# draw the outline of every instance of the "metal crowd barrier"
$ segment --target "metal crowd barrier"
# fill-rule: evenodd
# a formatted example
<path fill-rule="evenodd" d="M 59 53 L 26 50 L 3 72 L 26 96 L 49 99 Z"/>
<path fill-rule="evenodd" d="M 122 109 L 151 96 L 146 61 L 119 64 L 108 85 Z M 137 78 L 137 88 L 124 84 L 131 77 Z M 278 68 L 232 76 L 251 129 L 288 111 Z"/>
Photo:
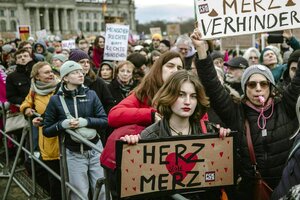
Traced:
<path fill-rule="evenodd" d="M 69 199 L 69 195 L 70 191 L 74 192 L 81 200 L 86 200 L 78 191 L 78 190 L 71 185 L 68 181 L 68 174 L 66 162 L 66 157 L 64 141 L 64 135 L 60 135 L 60 170 L 61 176 L 60 176 L 50 168 L 46 165 L 38 158 L 34 154 L 33 146 L 32 129 L 32 124 L 30 119 L 28 119 L 28 126 L 23 129 L 21 139 L 19 143 L 14 139 L 7 133 L 0 130 L 0 131 L 3 136 L 3 142 L 4 144 L 6 161 L 3 167 L 0 177 L 9 177 L 2 200 L 6 200 L 10 188 L 13 180 L 17 184 L 28 197 L 36 197 L 36 186 L 35 161 L 50 173 L 57 179 L 61 182 L 62 196 L 62 200 Z M 23 186 L 21 182 L 17 181 L 15 177 L 17 162 L 20 156 L 22 149 L 31 159 L 31 163 L 32 177 L 31 175 L 32 183 L 32 190 L 31 192 L 27 190 Z M 106 186 L 107 184 L 105 179 L 106 175 L 104 170 L 104 178 L 98 179 L 93 197 L 93 200 L 98 198 L 100 192 L 103 185 L 105 186 L 106 196 L 106 200 L 110 200 L 110 194 Z M 9 172 L 9 160 L 7 143 L 7 139 L 11 140 L 18 147 L 17 152 L 11 169 Z M 71 130 L 66 130 L 67 133 L 72 135 L 81 141 L 88 146 L 101 153 L 103 151 L 94 144 L 87 140 L 83 138 Z M 27 135 L 29 135 L 30 151 L 23 147 L 24 142 Z M 2 105 L 3 119 L 3 124 L 5 124 L 6 114 L 3 103 Z"/>
<path fill-rule="evenodd" d="M 70 199 L 70 191 L 74 192 L 81 200 L 86 200 L 68 181 L 68 171 L 66 161 L 66 150 L 64 142 L 64 136 L 62 133 L 59 137 L 60 147 L 60 175 L 59 175 L 46 165 L 37 157 L 34 154 L 33 144 L 32 129 L 32 123 L 30 117 L 28 120 L 28 126 L 23 129 L 21 139 L 19 143 L 15 140 L 8 134 L 0 130 L 1 134 L 5 137 L 3 139 L 4 145 L 6 158 L 6 162 L 2 170 L 3 177 L 7 177 L 9 178 L 2 200 L 6 200 L 6 199 L 13 180 L 17 184 L 28 197 L 33 197 L 33 200 L 36 195 L 36 186 L 35 161 L 61 182 L 62 200 L 66 200 Z M 22 150 L 31 157 L 32 183 L 32 191 L 30 192 L 25 189 L 22 184 L 16 180 L 14 176 L 16 172 L 16 168 L 19 157 Z M 103 184 L 105 187 L 106 200 L 110 200 L 111 199 L 107 181 L 107 172 L 104 168 L 104 178 L 98 179 L 96 185 L 94 194 L 92 199 L 97 200 Z M 9 160 L 7 143 L 7 139 L 10 139 L 18 148 L 13 165 L 9 173 Z M 66 130 L 67 133 L 75 137 L 81 141 L 81 142 L 102 154 L 102 150 L 93 143 L 77 134 L 71 130 Z M 30 152 L 23 146 L 24 142 L 27 135 L 29 135 Z M 187 200 L 186 198 L 179 194 L 172 195 L 172 199 L 179 200 Z M 3 119 L 5 125 L 6 114 L 2 103 Z"/>

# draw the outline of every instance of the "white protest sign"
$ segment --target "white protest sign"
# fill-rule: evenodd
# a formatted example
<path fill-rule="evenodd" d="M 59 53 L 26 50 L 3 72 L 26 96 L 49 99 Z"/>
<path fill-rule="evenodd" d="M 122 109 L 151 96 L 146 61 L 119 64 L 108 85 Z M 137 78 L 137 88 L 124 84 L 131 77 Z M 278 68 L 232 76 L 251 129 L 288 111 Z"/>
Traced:
<path fill-rule="evenodd" d="M 75 41 L 74 39 L 69 39 L 71 40 L 62 40 L 61 45 L 62 43 L 62 49 L 66 48 L 71 49 L 75 49 L 76 48 Z"/>
<path fill-rule="evenodd" d="M 43 29 L 39 31 L 36 31 L 36 35 L 38 39 L 46 39 L 47 37 L 47 33 L 46 29 Z"/>
<path fill-rule="evenodd" d="M 298 11 L 300 10 L 300 2 L 295 0 L 243 0 L 215 0 L 211 1 L 203 0 L 194 0 L 195 4 L 195 10 L 198 23 L 198 27 L 204 39 L 209 39 L 218 38 L 226 36 L 232 36 L 257 33 L 299 28 L 300 26 L 300 15 Z"/>
<path fill-rule="evenodd" d="M 105 39 L 106 37 L 105 43 L 104 56 L 104 60 L 111 60 L 122 61 L 126 60 L 127 56 L 128 40 L 129 31 L 129 27 L 128 25 L 110 24 L 106 24 L 106 30 Z"/>

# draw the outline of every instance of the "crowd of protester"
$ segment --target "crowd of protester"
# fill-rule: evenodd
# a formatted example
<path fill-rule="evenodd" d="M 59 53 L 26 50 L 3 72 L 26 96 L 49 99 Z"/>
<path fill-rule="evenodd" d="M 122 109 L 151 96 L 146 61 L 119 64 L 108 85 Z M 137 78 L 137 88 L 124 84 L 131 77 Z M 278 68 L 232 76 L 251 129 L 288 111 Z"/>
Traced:
<path fill-rule="evenodd" d="M 24 41 L 17 40 L 7 41 L 0 39 L 0 101 L 9 110 L 23 113 L 33 121 L 34 150 L 40 152 L 40 159 L 58 174 L 60 173 L 59 154 L 59 136 L 64 135 L 69 181 L 85 198 L 91 197 L 94 192 L 97 179 L 104 177 L 103 169 L 107 170 L 108 185 L 113 199 L 117 199 L 117 187 L 114 158 L 116 140 L 120 139 L 133 145 L 141 139 L 167 137 L 182 135 L 202 134 L 214 132 L 224 138 L 234 130 L 239 132 L 233 133 L 237 156 L 236 172 L 237 176 L 235 189 L 230 188 L 226 190 L 228 199 L 253 199 L 254 169 L 251 163 L 246 137 L 245 123 L 249 123 L 257 163 L 255 167 L 259 170 L 263 178 L 274 191 L 272 198 L 277 199 L 287 195 L 292 186 L 300 184 L 300 178 L 289 182 L 294 173 L 299 174 L 299 158 L 290 159 L 298 153 L 290 154 L 292 148 L 298 145 L 298 137 L 292 137 L 299 125 L 297 118 L 296 105 L 300 90 L 300 43 L 293 35 L 291 30 L 284 30 L 285 46 L 281 49 L 276 45 L 270 45 L 262 49 L 254 47 L 237 51 L 228 49 L 223 51 L 212 41 L 202 40 L 200 32 L 196 29 L 190 35 L 179 35 L 175 41 L 171 41 L 159 34 L 152 35 L 152 42 L 138 41 L 128 44 L 128 55 L 126 61 L 104 60 L 105 37 L 98 35 L 91 44 L 83 35 L 76 37 L 76 49 L 62 48 L 60 39 L 48 41 L 31 37 Z M 89 140 L 103 150 L 102 155 L 89 147 L 73 139 L 69 134 L 63 134 L 66 130 L 79 128 L 93 129 L 98 133 Z M 40 182 L 53 200 L 61 199 L 60 182 L 45 170 L 37 179 L 47 176 Z M 223 189 L 186 196 L 191 199 L 221 199 Z M 9 133 L 20 141 L 22 129 Z M 28 164 L 28 157 L 23 155 L 18 164 Z M 13 157 L 16 147 L 9 145 L 10 156 Z M 98 199 L 105 199 L 105 193 L 102 189 Z M 75 194 L 71 192 L 71 199 L 77 199 Z M 286 163 L 294 161 L 295 165 Z M 159 197 L 164 200 L 170 197 Z"/>

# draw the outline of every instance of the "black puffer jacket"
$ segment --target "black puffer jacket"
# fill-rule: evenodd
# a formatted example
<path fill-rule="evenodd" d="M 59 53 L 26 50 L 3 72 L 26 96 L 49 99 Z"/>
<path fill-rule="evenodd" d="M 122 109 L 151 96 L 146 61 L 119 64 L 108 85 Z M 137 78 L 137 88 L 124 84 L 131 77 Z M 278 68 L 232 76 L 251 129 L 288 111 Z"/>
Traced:
<path fill-rule="evenodd" d="M 32 68 L 32 67 L 35 63 L 34 61 L 30 61 L 25 65 L 17 65 L 16 70 L 7 76 L 6 81 L 6 91 L 7 99 L 10 103 L 14 104 L 18 104 L 21 105 L 28 93 L 30 88 L 31 82 L 30 75 Z"/>
<path fill-rule="evenodd" d="M 107 85 L 104 80 L 98 77 L 94 80 L 87 76 L 86 76 L 84 81 L 84 85 L 95 91 L 101 102 L 102 103 L 105 110 L 106 114 L 108 114 L 111 108 L 115 105 L 113 97 Z"/>
<path fill-rule="evenodd" d="M 255 153 L 257 160 L 257 167 L 268 184 L 274 188 L 279 182 L 286 159 L 293 142 L 289 140 L 289 137 L 297 127 L 297 123 L 295 109 L 297 98 L 300 93 L 300 70 L 297 70 L 296 76 L 284 92 L 282 99 L 274 99 L 274 111 L 271 117 L 267 121 L 266 127 L 267 131 L 267 136 L 262 138 L 261 130 L 258 129 L 257 124 L 259 113 L 245 104 L 246 103 L 237 103 L 232 100 L 229 95 L 224 89 L 219 81 L 210 56 L 205 59 L 203 60 L 196 59 L 197 70 L 200 78 L 210 99 L 211 105 L 223 122 L 231 129 L 239 131 L 239 134 L 235 138 L 237 145 L 238 159 L 240 167 L 239 168 L 239 173 L 242 177 L 242 179 L 246 185 L 243 189 L 247 199 L 252 198 L 247 194 L 252 193 L 251 184 L 251 180 L 253 180 L 254 171 L 251 165 L 247 143 L 246 139 L 244 126 L 246 117 L 248 119 Z M 269 115 L 271 111 L 271 108 L 265 112 L 265 116 Z"/>
<path fill-rule="evenodd" d="M 44 122 L 43 133 L 46 137 L 52 137 L 57 136 L 65 130 L 61 125 L 62 121 L 66 119 L 66 115 L 59 98 L 60 94 L 65 96 L 65 100 L 71 115 L 75 117 L 75 109 L 74 103 L 76 98 L 76 103 L 78 112 L 78 116 L 87 119 L 88 123 L 87 128 L 93 128 L 98 130 L 101 129 L 105 129 L 107 126 L 107 116 L 101 103 L 95 92 L 83 86 L 74 91 L 67 91 L 63 86 L 61 91 L 51 97 L 45 112 Z M 80 150 L 80 143 L 77 143 L 71 139 L 69 134 L 66 134 L 66 138 L 65 143 L 67 148 L 72 151 L 79 152 Z M 90 141 L 96 144 L 100 138 L 96 137 Z M 91 148 L 83 144 L 84 150 L 88 150 Z"/>

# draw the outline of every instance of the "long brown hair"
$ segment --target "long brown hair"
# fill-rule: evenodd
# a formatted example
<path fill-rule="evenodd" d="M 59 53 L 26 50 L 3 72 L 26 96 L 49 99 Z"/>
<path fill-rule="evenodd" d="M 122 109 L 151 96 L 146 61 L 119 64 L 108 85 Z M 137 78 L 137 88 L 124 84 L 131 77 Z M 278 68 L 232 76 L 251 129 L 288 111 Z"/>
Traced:
<path fill-rule="evenodd" d="M 152 100 L 154 96 L 157 92 L 162 86 L 163 85 L 162 72 L 162 67 L 169 61 L 174 58 L 180 58 L 183 64 L 184 64 L 184 62 L 180 54 L 176 52 L 172 51 L 170 51 L 161 55 L 158 60 L 154 63 L 147 75 L 143 78 L 141 82 L 134 90 L 137 99 L 143 102 L 147 99 L 147 104 L 150 105 L 152 104 Z"/>
<path fill-rule="evenodd" d="M 197 97 L 197 104 L 196 108 L 194 112 L 190 118 L 190 120 L 198 120 L 206 113 L 209 106 L 209 99 L 206 95 L 205 90 L 198 77 L 193 72 L 185 70 L 181 70 L 172 74 L 160 89 L 154 97 L 153 102 L 153 106 L 157 108 L 158 112 L 163 115 L 166 119 L 170 119 L 173 112 L 171 107 L 176 101 L 179 96 L 181 87 L 184 82 L 189 82 L 193 84 L 195 88 L 195 90 Z"/>

